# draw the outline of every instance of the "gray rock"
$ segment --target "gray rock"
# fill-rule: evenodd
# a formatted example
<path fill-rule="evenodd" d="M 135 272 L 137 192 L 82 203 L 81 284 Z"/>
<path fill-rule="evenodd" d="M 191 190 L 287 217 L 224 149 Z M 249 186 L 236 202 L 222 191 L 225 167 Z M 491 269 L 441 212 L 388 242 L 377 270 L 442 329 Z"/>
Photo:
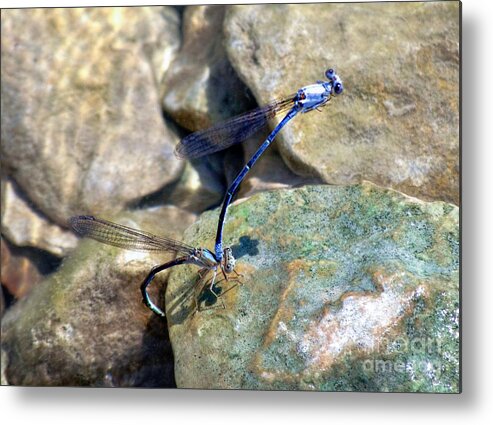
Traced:
<path fill-rule="evenodd" d="M 185 9 L 183 20 L 183 44 L 170 69 L 166 74 L 162 84 L 163 98 L 163 108 L 174 120 L 187 129 L 194 131 L 208 127 L 215 123 L 245 110 L 252 105 L 252 99 L 248 99 L 246 86 L 240 81 L 228 60 L 223 44 L 224 40 L 222 29 L 225 10 L 225 6 L 204 5 L 206 6 L 190 6 Z"/>
<path fill-rule="evenodd" d="M 57 225 L 52 223 L 37 211 L 32 208 L 23 196 L 16 191 L 11 181 L 5 181 L 2 203 L 1 226 L 3 236 L 8 238 L 10 242 L 20 247 L 31 247 L 41 249 L 59 257 L 65 256 L 69 252 L 74 249 L 77 244 L 77 238 L 73 233 Z"/>
<path fill-rule="evenodd" d="M 242 79 L 252 91 L 260 104 L 291 94 L 300 87 L 322 78 L 324 70 L 333 66 L 344 81 L 345 93 L 334 99 L 319 113 L 315 112 L 295 118 L 280 134 L 276 143 L 285 162 L 296 174 L 322 178 L 326 183 L 339 184 L 355 183 L 363 179 L 429 200 L 440 200 L 459 204 L 459 2 L 417 2 L 413 3 L 371 3 L 235 6 L 229 7 L 225 20 L 226 48 L 231 62 Z"/>
<path fill-rule="evenodd" d="M 186 160 L 184 170 L 179 179 L 173 184 L 167 187 L 157 199 L 159 203 L 163 198 L 170 204 L 186 209 L 195 213 L 200 213 L 207 209 L 218 205 L 222 200 L 226 189 L 223 183 L 219 172 L 214 169 L 209 160 L 204 158 L 190 162 Z"/>
<path fill-rule="evenodd" d="M 8 381 L 5 375 L 5 370 L 7 362 L 7 356 L 6 352 L 2 350 L 0 356 L 1 354 L 1 358 L 0 367 L 1 368 L 0 375 L 0 385 L 9 385 Z"/>
<path fill-rule="evenodd" d="M 345 391 L 438 392 L 455 393 L 459 391 L 459 211 L 457 207 L 443 202 L 428 203 L 366 182 L 360 185 L 342 187 L 310 186 L 294 190 L 280 190 L 261 193 L 232 206 L 225 228 L 226 244 L 232 245 L 242 283 L 238 288 L 233 281 L 218 283 L 223 295 L 217 300 L 205 288 L 195 288 L 197 267 L 177 268 L 171 273 L 166 295 L 166 306 L 171 340 L 175 357 L 175 375 L 177 386 L 184 388 L 205 388 Z M 185 242 L 195 246 L 209 246 L 214 237 L 217 210 L 203 214 L 185 233 Z M 199 292 L 198 300 L 192 296 Z"/>
<path fill-rule="evenodd" d="M 177 136 L 165 126 L 159 104 L 157 84 L 178 46 L 179 29 L 177 11 L 171 8 L 67 8 L 63 9 L 40 9 L 4 10 L 2 14 L 2 146 L 2 166 L 15 180 L 30 200 L 52 221 L 63 224 L 69 216 L 80 212 L 103 213 L 120 211 L 128 204 L 156 191 L 178 178 L 183 166 L 173 155 L 173 149 L 178 140 Z"/>
<path fill-rule="evenodd" d="M 116 386 L 174 387 L 173 358 L 167 335 L 166 322 L 152 313 L 141 302 L 140 284 L 152 267 L 171 259 L 155 254 L 148 254 L 119 249 L 90 240 L 83 240 L 74 254 L 65 261 L 60 269 L 34 288 L 29 295 L 7 311 L 2 319 L 2 358 L 4 379 L 11 385 L 60 386 Z M 119 223 L 180 239 L 182 231 L 194 220 L 194 216 L 176 208 L 164 208 L 150 212 L 137 212 L 113 219 Z M 167 273 L 160 273 L 152 284 L 151 297 L 160 305 L 158 291 L 166 279 Z"/>

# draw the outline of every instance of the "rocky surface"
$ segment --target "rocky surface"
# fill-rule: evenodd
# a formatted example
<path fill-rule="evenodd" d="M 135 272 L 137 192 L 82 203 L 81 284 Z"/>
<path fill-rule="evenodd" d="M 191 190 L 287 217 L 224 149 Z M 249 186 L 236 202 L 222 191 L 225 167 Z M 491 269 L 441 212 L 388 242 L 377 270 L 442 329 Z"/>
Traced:
<path fill-rule="evenodd" d="M 427 203 L 369 183 L 353 186 L 307 186 L 301 189 L 264 192 L 232 206 L 225 230 L 227 244 L 231 244 L 237 260 L 237 271 L 243 275 L 241 286 L 233 288 L 234 282 L 221 282 L 219 287 L 224 295 L 217 300 L 206 289 L 194 288 L 197 267 L 176 268 L 171 275 L 166 297 L 170 338 L 173 346 L 177 386 L 187 388 L 226 388 L 294 390 L 457 392 L 459 388 L 459 254 L 458 207 L 442 202 Z M 217 218 L 215 212 L 205 214 L 185 233 L 185 242 L 197 246 L 205 246 L 212 240 Z M 200 294 L 196 303 L 193 295 L 197 290 Z"/>
<path fill-rule="evenodd" d="M 194 131 L 209 127 L 214 123 L 233 116 L 254 106 L 253 99 L 248 97 L 248 90 L 235 73 L 227 57 L 223 43 L 224 39 L 222 31 L 225 10 L 223 6 L 206 5 L 186 7 L 183 18 L 183 43 L 162 83 L 163 99 L 163 108 L 178 123 L 186 129 Z"/>
<path fill-rule="evenodd" d="M 187 210 L 196 213 L 200 213 L 219 204 L 222 200 L 226 189 L 223 181 L 221 159 L 222 153 L 213 158 L 207 158 L 186 162 L 183 172 L 178 180 L 165 188 L 155 196 L 145 198 L 142 205 L 152 205 L 154 201 L 157 205 L 161 205 L 163 200 L 167 203 Z"/>
<path fill-rule="evenodd" d="M 38 268 L 38 264 L 46 264 L 40 258 L 36 258 L 34 252 L 26 252 L 9 243 L 3 238 L 0 240 L 1 264 L 1 275 L 2 291 L 7 292 L 1 294 L 1 303 L 6 301 L 4 297 L 12 297 L 15 299 L 19 299 L 27 295 L 30 291 L 32 287 L 42 280 L 42 275 Z M 3 313 L 3 303 L 0 313 Z"/>
<path fill-rule="evenodd" d="M 11 181 L 6 181 L 3 187 L 1 222 L 2 223 L 1 230 L 3 235 L 14 244 L 19 247 L 26 247 L 37 248 L 48 252 L 55 256 L 62 257 L 71 252 L 75 247 L 77 243 L 77 238 L 72 232 L 54 224 L 38 211 L 29 204 L 29 201 L 22 196 Z"/>
<path fill-rule="evenodd" d="M 5 378 L 10 385 L 45 386 L 125 386 L 174 387 L 173 370 L 173 359 L 167 335 L 166 322 L 153 314 L 141 302 L 140 284 L 152 267 L 171 259 L 157 254 L 137 253 L 109 246 L 90 240 L 84 240 L 77 251 L 65 261 L 58 271 L 32 289 L 30 296 L 20 301 L 6 312 L 2 320 L 2 360 Z M 129 226 L 177 238 L 193 220 L 194 216 L 176 208 L 171 207 L 151 212 L 127 214 L 113 220 Z M 158 275 L 152 285 L 150 292 L 155 302 L 160 303 L 159 290 L 167 278 L 165 272 Z"/>
<path fill-rule="evenodd" d="M 218 211 L 206 211 L 220 204 L 226 188 L 276 123 L 229 150 L 191 161 L 178 161 L 172 153 L 180 136 L 296 90 L 319 79 L 327 67 L 334 66 L 345 82 L 345 92 L 320 111 L 298 116 L 284 128 L 241 185 L 238 198 L 262 192 L 231 209 L 225 231 L 226 243 L 232 243 L 244 285 L 222 282 L 219 301 L 206 290 L 199 292 L 197 313 L 195 300 L 196 267 L 176 267 L 166 301 L 180 387 L 458 392 L 458 211 L 459 197 L 459 86 L 459 11 L 457 2 L 402 3 L 104 8 L 2 10 L 1 152 L 2 312 L 2 383 L 23 385 L 174 386 L 174 365 L 165 322 L 153 316 L 140 302 L 139 284 L 152 266 L 170 258 L 121 250 L 90 241 L 77 242 L 66 226 L 70 215 L 93 214 L 178 239 L 198 215 L 199 219 L 187 232 L 187 242 L 213 249 Z M 163 307 L 166 272 L 157 279 L 151 290 L 153 298 Z M 281 189 L 324 183 L 342 185 L 306 187 L 294 191 Z M 382 187 L 393 188 L 420 199 L 410 198 Z M 363 179 L 378 183 L 352 186 Z"/>
<path fill-rule="evenodd" d="M 292 93 L 300 87 L 322 78 L 326 68 L 334 66 L 345 84 L 345 93 L 331 102 L 319 113 L 312 113 L 296 118 L 281 133 L 276 141 L 283 159 L 296 174 L 319 177 L 330 184 L 349 184 L 365 179 L 429 200 L 442 200 L 459 204 L 459 2 L 416 2 L 410 3 L 313 4 L 238 6 L 229 7 L 225 22 L 226 48 L 233 66 L 261 104 Z"/>
<path fill-rule="evenodd" d="M 296 187 L 308 184 L 322 184 L 324 179 L 314 176 L 304 176 L 296 174 L 289 168 L 280 156 L 277 144 L 275 142 L 265 151 L 262 157 L 248 173 L 238 192 L 237 199 L 250 196 L 258 192 L 283 188 Z M 262 132 L 243 143 L 243 155 L 236 153 L 244 160 L 241 164 L 230 161 L 225 164 L 225 171 L 229 185 L 235 179 L 239 171 L 249 160 L 254 154 L 260 145 L 267 137 L 270 129 L 266 129 L 266 131 Z"/>
<path fill-rule="evenodd" d="M 179 138 L 163 121 L 159 103 L 157 84 L 178 46 L 179 22 L 177 12 L 171 8 L 68 8 L 50 9 L 5 10 L 2 14 L 2 146 L 2 167 L 46 216 L 62 225 L 69 216 L 82 212 L 99 214 L 120 211 L 127 205 L 177 179 L 183 166 L 173 155 L 173 149 Z"/>

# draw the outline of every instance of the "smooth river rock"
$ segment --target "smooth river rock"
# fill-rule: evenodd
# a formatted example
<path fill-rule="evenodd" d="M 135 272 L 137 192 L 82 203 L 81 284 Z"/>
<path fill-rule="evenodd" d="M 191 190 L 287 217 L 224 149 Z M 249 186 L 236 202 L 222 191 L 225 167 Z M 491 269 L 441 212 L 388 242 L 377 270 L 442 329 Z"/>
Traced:
<path fill-rule="evenodd" d="M 182 44 L 162 82 L 163 100 L 163 109 L 178 123 L 183 127 L 189 130 L 195 131 L 206 128 L 219 121 L 223 120 L 246 110 L 254 105 L 254 98 L 248 96 L 248 90 L 238 77 L 228 60 L 224 44 L 224 37 L 222 29 L 226 8 L 221 5 L 200 5 L 186 7 L 183 16 L 183 39 Z"/>
<path fill-rule="evenodd" d="M 428 200 L 440 200 L 459 204 L 459 2 L 416 2 L 238 5 L 228 8 L 224 27 L 228 57 L 241 78 L 261 105 L 275 98 L 288 96 L 300 87 L 324 78 L 324 70 L 334 67 L 345 84 L 345 92 L 322 109 L 296 118 L 284 128 L 275 142 L 285 162 L 296 174 L 321 178 L 325 182 L 333 184 L 355 183 L 364 179 Z"/>
<path fill-rule="evenodd" d="M 1 22 L 2 80 L 1 84 L 2 130 L 1 158 L 3 171 L 13 178 L 36 207 L 54 222 L 63 225 L 69 216 L 80 213 L 117 213 L 131 203 L 157 191 L 178 178 L 183 167 L 173 154 L 174 145 L 178 142 L 178 136 L 165 125 L 160 107 L 158 82 L 162 77 L 179 45 L 179 22 L 177 9 L 168 7 L 145 8 L 63 8 L 2 10 Z"/>
<path fill-rule="evenodd" d="M 53 255 L 60 257 L 65 256 L 74 249 L 77 243 L 77 238 L 73 233 L 66 229 L 51 222 L 38 211 L 36 211 L 25 197 L 19 190 L 12 181 L 6 180 L 3 185 L 1 220 L 1 226 L 2 234 L 18 247 L 27 247 L 40 249 L 48 252 Z"/>
<path fill-rule="evenodd" d="M 33 288 L 29 295 L 7 310 L 2 320 L 2 384 L 33 386 L 149 387 L 175 387 L 173 360 L 165 321 L 150 311 L 142 302 L 140 284 L 152 267 L 170 260 L 170 255 L 156 253 L 150 254 L 120 249 L 91 240 L 81 240 L 80 245 L 58 270 Z M 195 216 L 177 208 L 166 207 L 149 212 L 136 212 L 108 218 L 128 226 L 179 239 L 184 229 L 191 224 Z M 164 272 L 156 276 L 149 291 L 155 303 L 163 305 L 163 297 L 159 295 L 168 275 Z"/>
<path fill-rule="evenodd" d="M 441 202 L 428 203 L 367 182 L 352 186 L 307 186 L 299 189 L 279 190 L 260 193 L 231 207 L 225 229 L 225 243 L 231 246 L 237 259 L 236 269 L 241 275 L 241 285 L 235 286 L 235 281 L 219 282 L 217 290 L 224 294 L 217 299 L 209 291 L 207 283 L 197 288 L 197 266 L 179 266 L 171 273 L 166 295 L 166 307 L 171 341 L 175 358 L 175 375 L 177 386 L 183 388 L 411 392 L 436 392 L 455 393 L 460 390 L 459 341 L 459 211 L 455 205 Z M 212 248 L 218 214 L 217 210 L 205 213 L 185 233 L 184 241 L 191 245 Z"/>

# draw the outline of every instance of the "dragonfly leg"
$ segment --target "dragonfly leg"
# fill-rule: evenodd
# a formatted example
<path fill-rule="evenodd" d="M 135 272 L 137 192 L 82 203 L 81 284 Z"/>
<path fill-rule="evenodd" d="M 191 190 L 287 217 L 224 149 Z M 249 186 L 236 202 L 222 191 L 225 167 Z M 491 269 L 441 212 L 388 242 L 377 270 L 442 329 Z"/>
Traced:
<path fill-rule="evenodd" d="M 242 282 L 238 280 L 236 280 L 235 284 L 230 287 L 219 295 L 221 295 L 221 297 L 225 295 L 225 294 L 239 285 L 242 285 Z"/>
<path fill-rule="evenodd" d="M 213 274 L 212 279 L 211 277 L 211 282 L 209 286 L 209 290 L 216 298 L 216 300 L 219 300 L 221 304 L 221 308 L 224 309 L 225 309 L 225 305 L 223 300 L 219 297 L 223 294 L 219 293 L 219 294 L 215 292 L 214 288 L 215 282 L 217 275 L 217 268 L 215 268 Z"/>
<path fill-rule="evenodd" d="M 194 294 L 194 298 L 195 308 L 194 313 L 200 310 L 200 303 L 199 301 L 201 292 L 203 288 L 203 285 L 205 278 L 210 270 L 210 268 L 204 267 L 198 271 L 199 278 L 195 284 Z"/>
<path fill-rule="evenodd" d="M 244 277 L 244 275 L 239 273 L 235 270 L 233 268 L 233 272 L 236 274 L 236 278 Z"/>
<path fill-rule="evenodd" d="M 199 277 L 196 283 L 195 298 L 196 311 L 201 311 L 206 310 L 214 307 L 205 308 L 201 307 L 201 301 L 203 295 L 206 303 L 211 301 L 207 301 L 207 296 L 201 291 L 205 290 L 213 295 L 215 299 L 215 301 L 220 300 L 222 309 L 226 308 L 225 307 L 224 302 L 220 298 L 220 294 L 218 295 L 213 289 L 216 282 L 216 277 L 217 273 L 216 269 L 213 269 L 213 275 L 211 279 L 211 283 L 204 284 L 206 280 L 207 275 L 211 268 L 204 268 L 198 271 Z"/>
<path fill-rule="evenodd" d="M 223 266 L 221 266 L 221 269 L 223 277 L 222 279 L 215 282 L 211 282 L 209 289 L 217 299 L 220 299 L 224 307 L 224 303 L 221 297 L 231 290 L 237 286 L 242 284 L 241 279 L 240 281 L 239 277 L 244 275 L 242 275 L 233 270 L 235 272 L 236 276 L 232 277 L 228 277 L 228 276 L 225 271 Z M 236 283 L 224 291 L 219 294 L 216 293 L 213 289 L 212 285 L 214 284 L 218 284 L 224 282 L 224 281 L 228 282 L 233 281 L 237 282 Z"/>
<path fill-rule="evenodd" d="M 143 282 L 140 287 L 143 299 L 143 303 L 152 311 L 159 316 L 165 318 L 165 313 L 158 307 L 152 302 L 147 291 L 147 288 L 154 278 L 158 273 L 174 266 L 190 262 L 190 257 L 186 256 L 184 257 L 180 257 L 164 264 L 154 267 L 151 270 Z"/>
<path fill-rule="evenodd" d="M 213 275 L 211 280 L 211 284 L 209 285 L 209 289 L 213 294 L 216 298 L 219 298 L 219 296 L 214 290 L 214 286 L 217 273 L 217 268 L 215 268 L 213 272 Z"/>

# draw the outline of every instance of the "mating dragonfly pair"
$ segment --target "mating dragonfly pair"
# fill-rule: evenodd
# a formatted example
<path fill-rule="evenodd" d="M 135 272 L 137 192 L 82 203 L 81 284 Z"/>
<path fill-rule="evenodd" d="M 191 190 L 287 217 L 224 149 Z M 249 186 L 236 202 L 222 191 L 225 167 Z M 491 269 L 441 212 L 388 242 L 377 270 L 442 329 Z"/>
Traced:
<path fill-rule="evenodd" d="M 157 273 L 181 264 L 194 264 L 200 267 L 199 282 L 203 282 L 203 277 L 212 271 L 209 287 L 210 292 L 215 296 L 220 296 L 215 288 L 217 273 L 221 271 L 226 281 L 231 273 L 235 272 L 235 259 L 230 247 L 223 248 L 223 231 L 227 210 L 242 181 L 248 172 L 284 126 L 299 113 L 305 113 L 324 106 L 330 99 L 332 95 L 339 95 L 343 90 L 342 82 L 333 69 L 328 69 L 325 74 L 327 81 L 321 81 L 301 88 L 293 95 L 281 100 L 274 101 L 264 106 L 240 115 L 210 128 L 193 133 L 181 140 L 175 150 L 176 156 L 181 159 L 198 158 L 227 148 L 243 141 L 266 125 L 271 118 L 283 112 L 289 111 L 269 135 L 234 180 L 226 192 L 219 217 L 214 252 L 204 248 L 195 248 L 173 239 L 158 236 L 91 216 L 74 216 L 69 221 L 71 226 L 78 235 L 89 237 L 103 243 L 126 249 L 150 252 L 171 252 L 179 256 L 173 260 L 153 268 L 147 276 L 141 286 L 143 301 L 152 311 L 163 318 L 166 314 L 150 300 L 147 289 Z"/>

